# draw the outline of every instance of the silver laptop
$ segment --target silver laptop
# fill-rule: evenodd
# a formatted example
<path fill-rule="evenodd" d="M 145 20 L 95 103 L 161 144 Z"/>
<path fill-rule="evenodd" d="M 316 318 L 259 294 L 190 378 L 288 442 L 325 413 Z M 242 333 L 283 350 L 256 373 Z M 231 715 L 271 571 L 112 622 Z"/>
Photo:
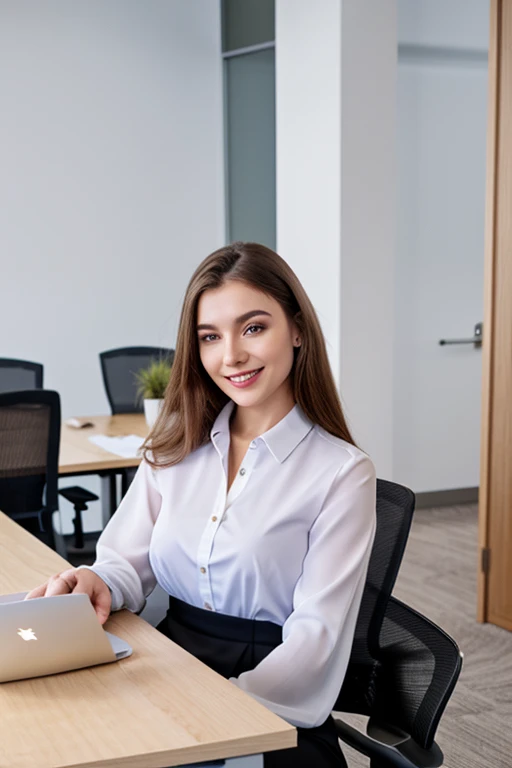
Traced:
<path fill-rule="evenodd" d="M 53 674 L 116 661 L 131 655 L 132 649 L 125 641 L 103 630 L 88 596 L 83 594 L 72 594 L 24 600 L 27 592 L 0 596 L 0 683 Z"/>

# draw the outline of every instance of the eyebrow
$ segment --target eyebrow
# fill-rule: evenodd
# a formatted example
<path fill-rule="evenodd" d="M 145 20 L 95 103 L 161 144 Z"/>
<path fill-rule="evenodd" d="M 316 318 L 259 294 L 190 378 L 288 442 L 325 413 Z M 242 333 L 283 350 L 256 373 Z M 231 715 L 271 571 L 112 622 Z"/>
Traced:
<path fill-rule="evenodd" d="M 235 324 L 239 325 L 245 322 L 253 317 L 263 315 L 271 317 L 270 313 L 263 310 L 252 310 L 240 316 L 235 320 Z M 197 331 L 206 330 L 215 330 L 217 326 L 210 324 L 199 324 L 197 327 Z"/>

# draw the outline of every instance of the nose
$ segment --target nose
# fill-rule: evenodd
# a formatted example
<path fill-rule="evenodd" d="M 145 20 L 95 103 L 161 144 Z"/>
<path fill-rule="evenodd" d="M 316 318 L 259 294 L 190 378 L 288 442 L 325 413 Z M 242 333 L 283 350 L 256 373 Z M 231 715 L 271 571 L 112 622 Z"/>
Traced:
<path fill-rule="evenodd" d="M 248 360 L 249 356 L 244 348 L 243 339 L 227 336 L 225 338 L 223 360 L 225 368 L 234 368 L 244 363 Z"/>

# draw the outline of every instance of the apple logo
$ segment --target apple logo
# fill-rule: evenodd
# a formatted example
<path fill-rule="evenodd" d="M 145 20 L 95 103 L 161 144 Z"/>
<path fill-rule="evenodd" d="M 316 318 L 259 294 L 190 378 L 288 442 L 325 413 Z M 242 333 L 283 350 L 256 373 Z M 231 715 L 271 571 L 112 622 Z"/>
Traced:
<path fill-rule="evenodd" d="M 33 640 L 37 640 L 37 638 L 35 634 L 31 628 L 27 629 L 18 628 L 18 633 L 17 633 L 23 640 L 28 641 Z"/>

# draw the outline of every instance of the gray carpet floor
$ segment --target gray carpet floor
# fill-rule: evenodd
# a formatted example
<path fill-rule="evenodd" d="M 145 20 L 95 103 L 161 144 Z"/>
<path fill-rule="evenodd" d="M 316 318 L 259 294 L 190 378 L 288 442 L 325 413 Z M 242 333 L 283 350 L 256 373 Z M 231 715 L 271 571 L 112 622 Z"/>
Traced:
<path fill-rule="evenodd" d="M 476 618 L 477 546 L 477 505 L 417 510 L 404 560 L 394 594 L 438 624 L 456 640 L 464 654 L 464 663 L 461 676 L 439 726 L 436 739 L 444 754 L 446 768 L 512 768 L 512 633 L 489 624 L 477 624 Z M 345 746 L 344 750 L 350 768 L 360 768 L 369 766 L 369 760 Z M 355 725 L 365 723 L 363 718 L 343 716 Z"/>

